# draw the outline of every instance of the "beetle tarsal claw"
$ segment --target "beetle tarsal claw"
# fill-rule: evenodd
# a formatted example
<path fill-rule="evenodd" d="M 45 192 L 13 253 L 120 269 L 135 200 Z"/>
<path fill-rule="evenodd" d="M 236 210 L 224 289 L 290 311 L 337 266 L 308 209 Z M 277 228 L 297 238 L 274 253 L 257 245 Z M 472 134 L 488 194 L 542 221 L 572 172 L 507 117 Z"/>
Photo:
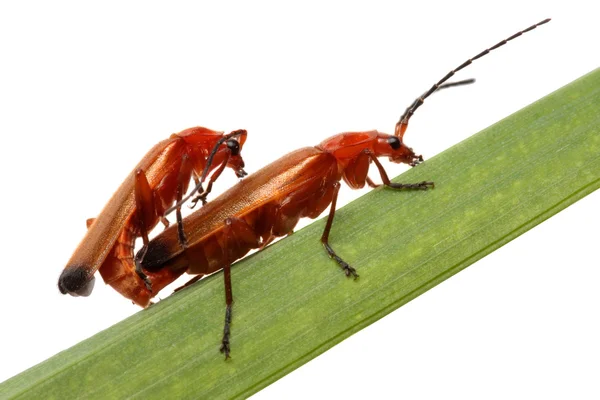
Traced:
<path fill-rule="evenodd" d="M 425 181 L 418 183 L 419 188 L 423 190 L 427 190 L 427 189 L 431 188 L 433 189 L 435 187 L 434 182 Z"/>
<path fill-rule="evenodd" d="M 344 272 L 347 277 L 353 276 L 354 279 L 357 279 L 359 276 L 356 271 L 355 268 L 351 267 L 351 266 L 344 262 L 344 263 L 342 266 L 342 268 Z"/>
<path fill-rule="evenodd" d="M 207 204 L 207 200 L 206 200 L 208 193 L 203 193 L 198 195 L 191 200 L 191 205 L 188 207 L 191 209 L 195 208 L 196 204 L 197 206 L 198 201 L 202 201 L 202 204 L 203 206 Z"/>
<path fill-rule="evenodd" d="M 221 346 L 220 348 L 220 352 L 224 354 L 226 360 L 231 358 L 230 355 L 230 346 L 229 342 L 227 342 L 223 341 Z"/>

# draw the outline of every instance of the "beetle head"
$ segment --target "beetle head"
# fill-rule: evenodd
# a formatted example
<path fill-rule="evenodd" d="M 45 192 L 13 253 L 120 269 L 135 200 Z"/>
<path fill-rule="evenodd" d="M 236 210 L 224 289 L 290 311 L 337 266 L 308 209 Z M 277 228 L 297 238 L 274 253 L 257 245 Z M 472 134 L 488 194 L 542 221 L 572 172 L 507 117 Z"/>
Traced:
<path fill-rule="evenodd" d="M 241 155 L 241 151 L 247 137 L 247 130 L 238 130 L 232 132 L 228 135 L 226 135 L 230 137 L 226 140 L 225 145 L 230 152 L 230 156 L 228 161 L 227 166 L 233 169 L 237 177 L 241 178 L 247 175 L 243 168 L 244 168 L 245 164 Z"/>
<path fill-rule="evenodd" d="M 375 144 L 374 151 L 378 157 L 384 156 L 388 156 L 390 161 L 396 163 L 403 163 L 408 164 L 411 166 L 415 166 L 423 161 L 423 157 L 420 155 L 416 155 L 412 149 L 404 144 L 401 138 L 397 136 L 379 133 Z"/>

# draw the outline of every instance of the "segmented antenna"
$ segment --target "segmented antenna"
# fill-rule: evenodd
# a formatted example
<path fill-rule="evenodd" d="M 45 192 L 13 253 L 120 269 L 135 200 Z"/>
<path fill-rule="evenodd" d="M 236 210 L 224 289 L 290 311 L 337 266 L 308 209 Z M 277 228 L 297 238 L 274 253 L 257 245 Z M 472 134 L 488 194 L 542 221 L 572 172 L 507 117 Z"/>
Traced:
<path fill-rule="evenodd" d="M 548 23 L 552 19 L 548 18 L 503 40 L 490 48 L 483 51 L 465 62 L 450 72 L 435 84 L 426 92 L 420 97 L 415 100 L 404 112 L 397 123 L 395 129 L 395 135 L 402 138 L 407 128 L 409 120 L 417 109 L 423 104 L 425 99 L 438 90 L 445 87 L 450 87 L 452 84 L 442 85 L 457 72 L 463 69 L 469 65 L 474 61 L 484 56 L 490 52 L 502 46 L 508 42 L 520 36 L 525 33 L 530 31 L 541 25 Z"/>

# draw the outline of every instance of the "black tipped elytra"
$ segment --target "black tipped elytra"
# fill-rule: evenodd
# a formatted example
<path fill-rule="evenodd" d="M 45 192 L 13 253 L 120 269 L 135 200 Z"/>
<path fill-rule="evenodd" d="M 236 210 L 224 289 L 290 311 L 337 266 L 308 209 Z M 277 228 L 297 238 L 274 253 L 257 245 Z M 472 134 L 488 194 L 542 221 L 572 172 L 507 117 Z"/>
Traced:
<path fill-rule="evenodd" d="M 58 286 L 59 290 L 62 294 L 73 293 L 77 293 L 88 284 L 90 280 L 88 275 L 84 266 L 70 266 L 65 268 L 61 274 L 58 281 Z"/>
<path fill-rule="evenodd" d="M 150 241 L 145 247 L 136 254 L 135 261 L 136 265 L 143 265 L 143 269 L 150 272 L 157 272 L 163 267 L 163 263 L 171 258 L 172 254 L 171 250 L 165 243 L 158 241 Z M 145 257 L 151 253 L 151 257 Z"/>

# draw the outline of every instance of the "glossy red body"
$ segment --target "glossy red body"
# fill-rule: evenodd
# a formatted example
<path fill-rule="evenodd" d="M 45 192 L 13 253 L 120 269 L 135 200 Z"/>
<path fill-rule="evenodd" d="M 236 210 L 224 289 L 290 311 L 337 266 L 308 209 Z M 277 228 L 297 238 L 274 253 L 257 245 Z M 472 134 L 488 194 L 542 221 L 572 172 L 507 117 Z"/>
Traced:
<path fill-rule="evenodd" d="M 145 273 L 159 273 L 167 270 L 176 276 L 183 272 L 206 275 L 222 269 L 224 265 L 242 257 L 250 250 L 264 246 L 275 238 L 291 233 L 301 217 L 317 218 L 332 202 L 342 178 L 353 188 L 362 188 L 365 184 L 372 157 L 379 156 L 388 157 L 394 162 L 412 163 L 421 158 L 401 142 L 397 137 L 375 131 L 344 133 L 331 137 L 315 147 L 308 147 L 290 153 L 249 176 L 183 220 L 183 227 L 189 244 L 185 248 L 178 243 L 176 227 L 169 227 L 150 242 L 144 255 L 139 261 Z"/>

